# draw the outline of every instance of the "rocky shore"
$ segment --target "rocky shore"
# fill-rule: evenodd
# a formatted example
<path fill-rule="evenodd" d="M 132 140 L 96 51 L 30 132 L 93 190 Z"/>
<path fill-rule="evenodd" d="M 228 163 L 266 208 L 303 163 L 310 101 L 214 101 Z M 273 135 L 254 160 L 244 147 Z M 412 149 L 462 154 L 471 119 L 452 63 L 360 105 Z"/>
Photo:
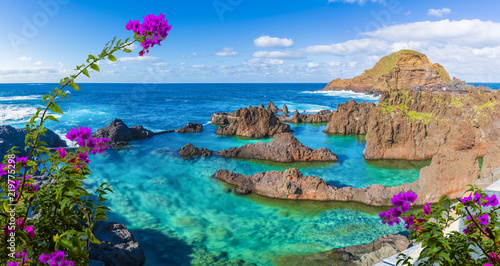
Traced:
<path fill-rule="evenodd" d="M 214 153 L 217 155 L 224 157 L 234 158 L 255 159 L 282 162 L 314 161 L 328 161 L 335 162 L 338 160 L 336 155 L 326 148 L 321 148 L 314 150 L 302 144 L 290 133 L 285 133 L 281 134 L 276 134 L 272 140 L 267 143 L 261 142 L 251 144 L 247 144 L 241 147 L 237 148 L 234 147 L 226 150 L 222 150 Z"/>
<path fill-rule="evenodd" d="M 269 109 L 271 108 L 266 109 L 262 107 L 256 107 L 248 106 L 250 107 L 237 109 L 233 114 L 237 119 L 227 126 L 220 126 L 215 133 L 219 135 L 234 136 L 239 136 L 251 138 L 260 138 L 272 136 L 275 134 L 291 132 L 290 126 L 286 124 L 282 124 L 276 116 L 274 112 Z"/>
<path fill-rule="evenodd" d="M 421 169 L 419 179 L 413 183 L 390 187 L 385 187 L 381 185 L 373 185 L 366 188 L 359 188 L 345 187 L 339 188 L 329 185 L 322 178 L 311 176 L 303 176 L 301 172 L 295 168 L 288 169 L 283 172 L 276 171 L 263 172 L 248 176 L 239 174 L 226 170 L 220 170 L 215 174 L 215 178 L 237 187 L 235 192 L 241 194 L 253 193 L 271 198 L 299 200 L 339 201 L 358 202 L 374 206 L 390 206 L 392 196 L 402 191 L 412 191 L 419 195 L 415 204 L 422 205 L 428 202 L 437 202 L 442 195 L 447 195 L 453 198 L 460 196 L 467 189 L 466 185 L 474 183 L 479 177 L 479 166 L 476 156 L 473 152 L 460 152 L 454 151 L 449 153 L 441 153 L 433 157 L 431 165 Z"/>
<path fill-rule="evenodd" d="M 154 135 L 152 131 L 146 129 L 141 126 L 136 126 L 129 128 L 123 121 L 119 119 L 114 119 L 107 127 L 99 129 L 95 132 L 94 137 L 97 138 L 108 138 L 109 142 L 108 143 L 110 147 L 117 147 L 121 145 L 125 145 L 133 139 L 151 138 Z"/>
<path fill-rule="evenodd" d="M 356 245 L 343 248 L 338 248 L 328 251 L 311 255 L 299 256 L 285 256 L 278 259 L 277 265 L 298 266 L 307 265 L 344 266 L 370 266 L 380 262 L 386 258 L 394 255 L 408 248 L 410 242 L 406 236 L 399 234 L 395 235 L 391 234 L 389 235 L 383 236 L 370 243 L 363 245 Z"/>
<path fill-rule="evenodd" d="M 5 125 L 0 127 L 0 155 L 2 159 L 7 152 L 7 151 L 16 145 L 17 149 L 16 150 L 20 152 L 20 156 L 27 156 L 30 151 L 25 151 L 25 137 L 28 132 L 24 129 L 17 129 L 11 126 Z M 59 137 L 56 133 L 49 129 L 47 129 L 46 133 L 45 131 L 46 136 L 41 135 L 40 140 L 47 143 L 47 147 L 67 147 L 67 143 Z"/>

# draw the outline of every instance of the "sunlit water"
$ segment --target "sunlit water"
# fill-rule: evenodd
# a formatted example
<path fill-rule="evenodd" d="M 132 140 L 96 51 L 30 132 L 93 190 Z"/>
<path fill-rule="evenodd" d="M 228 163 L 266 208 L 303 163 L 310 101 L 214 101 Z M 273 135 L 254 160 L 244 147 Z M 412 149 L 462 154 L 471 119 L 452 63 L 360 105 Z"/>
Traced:
<path fill-rule="evenodd" d="M 354 96 L 357 101 L 377 101 L 374 97 L 352 94 L 324 94 L 311 92 L 322 88 L 326 84 L 179 84 L 157 85 L 117 84 L 82 84 L 80 92 L 68 89 L 70 100 L 60 104 L 66 114 L 60 117 L 61 124 L 46 124 L 61 135 L 70 128 L 89 125 L 93 130 L 106 126 L 115 118 L 121 118 L 128 126 L 141 125 L 154 131 L 179 128 L 189 122 L 204 123 L 203 133 L 183 134 L 173 133 L 158 135 L 150 139 L 131 142 L 128 148 L 107 151 L 104 155 L 92 156 L 91 169 L 93 174 L 84 185 L 93 190 L 102 182 L 110 183 L 114 193 L 109 195 L 110 220 L 125 224 L 133 233 L 144 249 L 149 265 L 188 265 L 201 248 L 211 254 L 226 252 L 229 259 L 241 259 L 261 265 L 273 265 L 280 256 L 295 254 L 309 254 L 345 246 L 368 243 L 383 235 L 403 231 L 402 226 L 382 226 L 377 214 L 384 209 L 367 207 L 361 204 L 277 200 L 254 196 L 236 196 L 230 188 L 213 178 L 218 169 L 226 169 L 248 175 L 263 171 L 281 170 L 297 166 L 304 174 L 321 177 L 331 185 L 361 187 L 376 184 L 391 186 L 412 182 L 418 178 L 419 169 L 430 162 L 415 163 L 392 161 L 365 162 L 362 155 L 365 144 L 364 136 L 348 136 L 328 135 L 322 132 L 327 125 L 291 125 L 298 140 L 312 148 L 327 147 L 339 156 L 339 163 L 307 163 L 289 164 L 221 158 L 216 156 L 185 159 L 179 157 L 178 150 L 188 142 L 215 151 L 258 141 L 269 141 L 216 136 L 216 127 L 209 124 L 210 115 L 215 112 L 230 111 L 250 105 L 266 104 L 271 100 L 280 108 L 285 102 L 291 110 L 314 112 L 326 108 L 332 109 Z M 44 93 L 52 89 L 53 85 L 0 84 L 0 123 L 23 127 Z"/>

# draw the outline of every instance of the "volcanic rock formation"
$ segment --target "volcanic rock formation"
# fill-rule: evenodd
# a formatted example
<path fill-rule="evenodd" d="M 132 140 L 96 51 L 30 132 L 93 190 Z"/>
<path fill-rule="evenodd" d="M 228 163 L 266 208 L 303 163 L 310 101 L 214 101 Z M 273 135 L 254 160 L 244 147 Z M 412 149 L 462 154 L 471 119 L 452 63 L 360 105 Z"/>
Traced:
<path fill-rule="evenodd" d="M 374 103 L 366 103 L 363 101 L 359 104 L 352 100 L 343 104 L 337 105 L 337 110 L 332 113 L 331 117 L 328 122 L 326 130 L 324 130 L 325 133 L 340 134 L 366 134 L 371 110 L 374 109 L 375 105 Z"/>
<path fill-rule="evenodd" d="M 217 152 L 214 154 L 224 157 L 254 159 L 266 160 L 282 162 L 313 161 L 327 161 L 336 162 L 337 158 L 336 154 L 332 153 L 328 148 L 321 148 L 313 150 L 299 142 L 291 133 L 284 133 L 282 134 L 276 134 L 272 140 L 267 143 L 261 142 L 251 144 L 247 144 L 238 148 L 235 147 Z"/>
<path fill-rule="evenodd" d="M 271 136 L 278 133 L 292 132 L 289 125 L 280 123 L 280 122 L 273 112 L 267 109 L 250 106 L 246 108 L 236 110 L 233 115 L 238 118 L 228 126 L 220 126 L 219 129 L 214 133 L 221 135 L 227 135 L 232 136 L 234 135 L 252 138 L 259 138 Z"/>
<path fill-rule="evenodd" d="M 387 187 L 378 184 L 364 188 L 357 188 L 347 187 L 339 188 L 328 185 L 322 178 L 311 176 L 303 176 L 301 172 L 295 168 L 288 169 L 283 172 L 277 171 L 263 172 L 248 176 L 239 174 L 226 170 L 220 170 L 215 174 L 215 178 L 237 187 L 235 192 L 242 194 L 253 193 L 272 198 L 303 200 L 338 201 L 345 201 L 360 202 L 368 205 L 381 206 L 390 206 L 392 197 L 402 191 L 414 191 L 418 196 L 415 204 L 422 205 L 426 202 L 437 202 L 442 195 L 447 195 L 453 198 L 460 196 L 467 189 L 466 184 L 472 184 L 479 176 L 479 166 L 475 154 L 471 152 L 461 152 L 453 151 L 448 153 L 442 153 L 434 156 L 430 166 L 425 167 L 421 170 L 419 179 L 412 183 L 399 186 Z"/>
<path fill-rule="evenodd" d="M 367 70 L 361 75 L 347 80 L 336 79 L 330 82 L 323 90 L 349 90 L 357 92 L 369 93 L 385 91 L 391 89 L 399 90 L 404 89 L 415 89 L 419 87 L 439 87 L 441 83 L 450 81 L 449 75 L 443 67 L 439 64 L 432 64 L 425 55 L 415 51 L 409 50 L 401 50 L 401 51 L 385 56 L 378 61 L 372 69 Z"/>

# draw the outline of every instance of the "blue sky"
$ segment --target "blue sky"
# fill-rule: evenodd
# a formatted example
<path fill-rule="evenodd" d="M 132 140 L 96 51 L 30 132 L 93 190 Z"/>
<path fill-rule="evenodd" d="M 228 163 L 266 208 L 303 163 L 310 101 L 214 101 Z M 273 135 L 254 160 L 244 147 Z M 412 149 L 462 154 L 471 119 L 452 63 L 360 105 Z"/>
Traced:
<path fill-rule="evenodd" d="M 61 77 L 71 74 L 75 65 L 83 63 L 89 53 L 97 54 L 111 37 L 126 38 L 132 35 L 124 29 L 129 19 L 140 19 L 150 13 L 164 13 L 173 28 L 161 47 L 155 47 L 143 58 L 137 57 L 138 47 L 130 54 L 117 54 L 118 62 L 112 64 L 105 62 L 100 63 L 101 73 L 92 73 L 92 78 L 81 77 L 79 82 L 119 82 L 148 83 L 193 82 L 328 82 L 335 78 L 349 78 L 360 74 L 384 55 L 405 48 L 426 53 L 431 61 L 442 64 L 451 75 L 472 82 L 500 82 L 500 19 L 497 14 L 500 4 L 497 0 L 468 1 L 446 0 L 311 0 L 296 1 L 226 0 L 188 1 L 107 1 L 45 0 L 35 1 L 1 0 L 0 8 L 0 82 L 57 82 Z"/>

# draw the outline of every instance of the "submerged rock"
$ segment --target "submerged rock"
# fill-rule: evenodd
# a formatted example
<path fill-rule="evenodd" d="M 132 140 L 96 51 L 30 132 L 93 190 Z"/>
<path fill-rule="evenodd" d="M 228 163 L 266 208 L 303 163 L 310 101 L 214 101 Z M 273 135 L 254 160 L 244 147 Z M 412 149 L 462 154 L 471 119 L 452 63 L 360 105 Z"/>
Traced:
<path fill-rule="evenodd" d="M 399 186 L 387 187 L 378 184 L 363 188 L 346 187 L 340 188 L 328 185 L 322 178 L 311 176 L 303 176 L 301 172 L 295 168 L 288 169 L 284 172 L 276 171 L 263 172 L 248 176 L 239 174 L 226 170 L 220 170 L 215 174 L 215 178 L 238 187 L 237 190 L 243 194 L 253 193 L 272 198 L 304 200 L 337 201 L 345 201 L 360 202 L 368 205 L 379 206 L 391 206 L 391 198 L 402 191 L 414 191 L 418 196 L 415 204 L 422 205 L 428 202 L 437 202 L 442 195 L 447 195 L 454 199 L 467 189 L 467 184 L 471 184 L 479 177 L 479 167 L 478 162 L 473 152 L 461 152 L 453 151 L 449 153 L 440 153 L 433 158 L 430 166 L 425 167 L 421 170 L 419 179 L 412 183 Z"/>
<path fill-rule="evenodd" d="M 104 262 L 106 266 L 114 266 L 118 265 L 123 266 L 140 266 L 145 264 L 146 258 L 142 249 L 137 241 L 135 241 L 134 237 L 127 228 L 123 225 L 112 222 L 100 221 L 94 225 L 93 233 L 102 244 L 98 245 L 91 243 L 90 247 L 89 256 L 90 259 Z"/>
<path fill-rule="evenodd" d="M 328 161 L 335 162 L 338 160 L 336 155 L 326 148 L 321 148 L 314 150 L 302 144 L 290 133 L 284 133 L 282 134 L 276 134 L 272 140 L 267 143 L 261 142 L 251 144 L 247 144 L 238 148 L 235 147 L 217 152 L 214 154 L 224 157 L 236 158 L 255 159 L 283 162 L 312 161 Z"/>
<path fill-rule="evenodd" d="M 373 265 L 382 261 L 387 258 L 396 254 L 406 249 L 410 244 L 409 240 L 406 236 L 399 234 L 388 234 L 390 235 L 383 236 L 370 243 L 363 245 L 356 245 L 343 248 L 336 248 L 325 252 L 301 256 L 285 256 L 278 259 L 278 265 L 295 265 L 299 266 L 306 265 L 336 265 L 340 266 L 347 265 Z"/>
<path fill-rule="evenodd" d="M 28 132 L 24 129 L 17 129 L 11 126 L 6 125 L 4 126 L 0 126 L 0 155 L 2 159 L 9 149 L 15 146 L 20 153 L 18 156 L 27 156 L 29 152 L 24 150 L 25 146 L 25 137 Z M 67 147 L 67 143 L 63 140 L 56 133 L 49 129 L 47 129 L 46 133 L 45 131 L 46 136 L 40 135 L 40 140 L 45 142 L 48 144 L 47 147 Z"/>
<path fill-rule="evenodd" d="M 197 148 L 193 145 L 191 143 L 187 143 L 185 146 L 180 149 L 179 154 L 183 157 L 202 156 L 208 157 L 212 155 L 212 152 L 213 151 L 202 148 Z"/>
<path fill-rule="evenodd" d="M 274 113 L 269 110 L 250 106 L 250 107 L 237 110 L 234 114 L 238 118 L 228 126 L 220 126 L 217 130 L 215 134 L 233 136 L 233 135 L 253 138 L 259 138 L 271 136 L 278 133 L 292 132 L 289 125 L 283 124 L 278 120 Z"/>
<path fill-rule="evenodd" d="M 203 130 L 203 125 L 198 123 L 188 123 L 187 125 L 176 130 L 175 131 L 175 132 L 180 133 L 193 133 L 202 132 Z"/>

